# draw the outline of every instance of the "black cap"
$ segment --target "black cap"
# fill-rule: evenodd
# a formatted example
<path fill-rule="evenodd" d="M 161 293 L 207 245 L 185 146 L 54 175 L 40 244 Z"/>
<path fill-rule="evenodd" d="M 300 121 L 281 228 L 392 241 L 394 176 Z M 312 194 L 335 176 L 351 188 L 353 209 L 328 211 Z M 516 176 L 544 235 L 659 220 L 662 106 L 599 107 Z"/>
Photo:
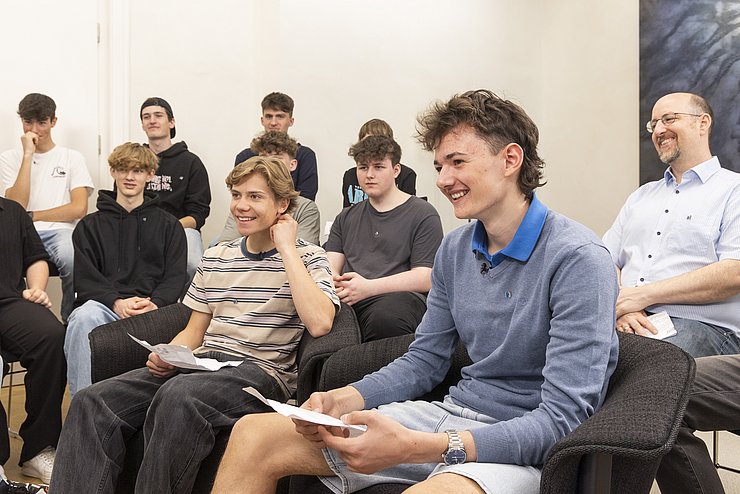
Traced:
<path fill-rule="evenodd" d="M 151 106 L 159 106 L 165 109 L 168 117 L 168 120 L 172 120 L 174 117 L 172 109 L 170 105 L 167 101 L 162 98 L 158 97 L 148 97 L 141 106 L 140 111 L 140 119 L 141 119 L 144 108 Z M 170 138 L 174 138 L 176 134 L 176 129 L 174 127 L 170 129 Z"/>

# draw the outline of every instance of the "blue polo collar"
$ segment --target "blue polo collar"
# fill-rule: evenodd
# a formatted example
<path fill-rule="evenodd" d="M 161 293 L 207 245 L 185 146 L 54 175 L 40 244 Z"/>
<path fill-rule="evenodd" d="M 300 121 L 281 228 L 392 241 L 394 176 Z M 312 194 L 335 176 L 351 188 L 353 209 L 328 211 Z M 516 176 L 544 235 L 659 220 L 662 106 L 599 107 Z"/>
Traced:
<path fill-rule="evenodd" d="M 528 260 L 538 240 L 545 222 L 548 208 L 533 195 L 529 208 L 510 243 L 502 250 L 492 255 L 488 253 L 487 244 L 487 237 L 485 227 L 481 221 L 476 221 L 472 239 L 472 250 L 475 255 L 479 255 L 488 260 L 492 267 L 497 266 L 507 257 L 523 262 Z"/>

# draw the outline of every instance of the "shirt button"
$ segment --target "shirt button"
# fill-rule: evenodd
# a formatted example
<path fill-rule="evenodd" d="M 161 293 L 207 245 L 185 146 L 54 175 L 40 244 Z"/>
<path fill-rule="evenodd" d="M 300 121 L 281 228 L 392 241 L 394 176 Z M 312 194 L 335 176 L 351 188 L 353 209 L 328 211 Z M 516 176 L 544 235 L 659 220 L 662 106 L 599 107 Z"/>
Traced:
<path fill-rule="evenodd" d="M 660 230 L 659 232 L 658 230 L 657 235 L 660 236 L 661 234 Z"/>
<path fill-rule="evenodd" d="M 640 281 L 643 282 L 644 282 L 644 278 L 640 278 Z"/>
<path fill-rule="evenodd" d="M 666 208 L 665 213 L 668 213 L 670 211 L 667 209 Z"/>
<path fill-rule="evenodd" d="M 648 258 L 652 258 L 652 255 L 650 254 L 649 253 Z"/>
<path fill-rule="evenodd" d="M 675 194 L 679 194 L 681 192 L 679 190 L 675 190 Z"/>

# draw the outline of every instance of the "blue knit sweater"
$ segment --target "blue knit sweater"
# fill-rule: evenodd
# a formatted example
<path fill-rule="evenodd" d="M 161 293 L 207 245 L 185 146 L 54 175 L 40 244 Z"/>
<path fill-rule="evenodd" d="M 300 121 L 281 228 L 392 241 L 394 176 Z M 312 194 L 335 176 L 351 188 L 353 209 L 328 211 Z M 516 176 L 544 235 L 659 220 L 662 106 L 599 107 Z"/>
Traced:
<path fill-rule="evenodd" d="M 463 226 L 446 236 L 435 258 L 427 312 L 416 332 L 416 338 L 406 354 L 382 369 L 353 384 L 363 396 L 367 408 L 418 397 L 442 381 L 449 368 L 450 358 L 459 339 L 463 341 L 474 364 L 463 369 L 461 381 L 448 392 L 454 403 L 477 411 L 500 421 L 472 431 L 477 451 L 477 461 L 526 465 L 542 465 L 549 449 L 594 412 L 604 399 L 608 382 L 617 362 L 618 342 L 615 330 L 615 304 L 618 292 L 616 275 L 610 255 L 593 232 L 566 217 L 548 210 L 535 198 L 510 245 L 517 245 L 530 255 L 503 256 L 503 260 L 482 275 L 482 262 L 491 257 L 470 249 L 478 222 Z"/>

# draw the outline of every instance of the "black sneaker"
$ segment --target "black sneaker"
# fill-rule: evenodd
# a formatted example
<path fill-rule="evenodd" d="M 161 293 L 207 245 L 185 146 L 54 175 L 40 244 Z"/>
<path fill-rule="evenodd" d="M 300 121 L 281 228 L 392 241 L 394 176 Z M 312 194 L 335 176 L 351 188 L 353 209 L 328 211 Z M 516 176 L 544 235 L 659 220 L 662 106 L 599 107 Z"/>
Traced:
<path fill-rule="evenodd" d="M 0 494 L 43 494 L 48 492 L 48 485 L 43 485 L 23 483 L 7 480 L 3 478 L 0 478 Z"/>

